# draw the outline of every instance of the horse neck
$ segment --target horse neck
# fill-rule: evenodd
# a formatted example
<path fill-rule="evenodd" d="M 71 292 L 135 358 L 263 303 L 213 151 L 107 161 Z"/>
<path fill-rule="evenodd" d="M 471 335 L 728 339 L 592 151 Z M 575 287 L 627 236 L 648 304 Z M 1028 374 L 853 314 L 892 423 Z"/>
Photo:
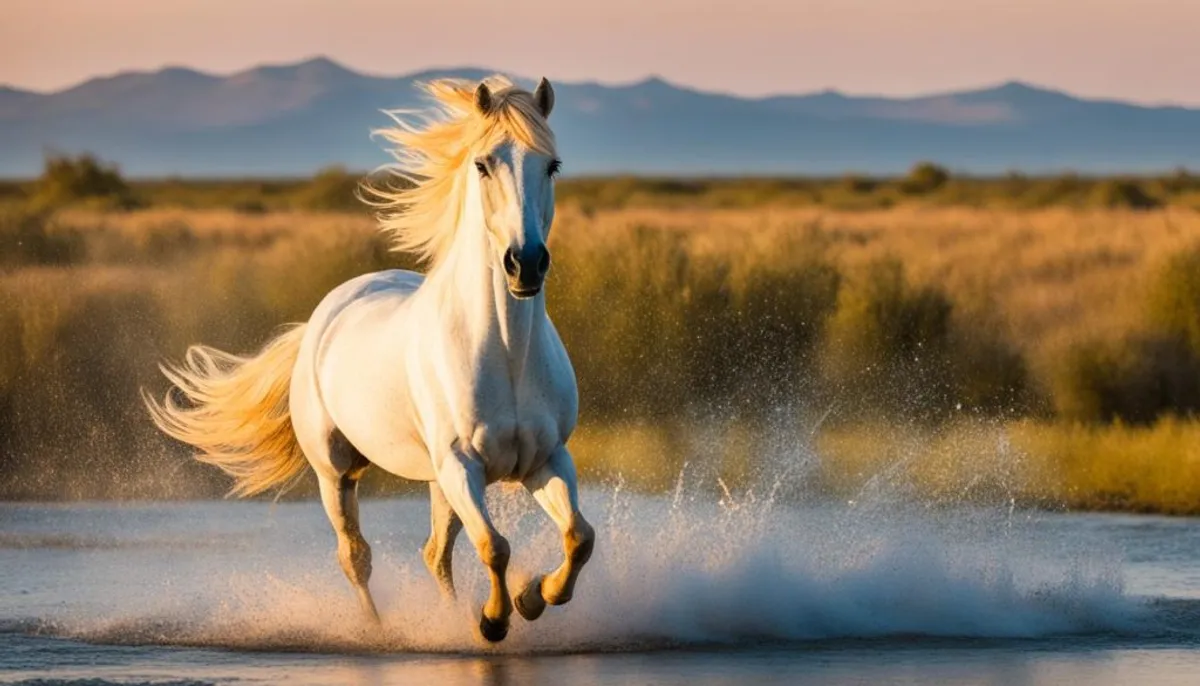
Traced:
<path fill-rule="evenodd" d="M 468 191 L 452 245 L 445 258 L 430 273 L 429 282 L 440 294 L 437 300 L 448 305 L 446 315 L 457 319 L 461 329 L 467 333 L 468 343 L 479 356 L 503 355 L 516 375 L 520 374 L 529 356 L 530 344 L 538 328 L 546 319 L 544 291 L 533 298 L 518 300 L 509 293 L 505 276 L 493 258 L 479 198 Z"/>

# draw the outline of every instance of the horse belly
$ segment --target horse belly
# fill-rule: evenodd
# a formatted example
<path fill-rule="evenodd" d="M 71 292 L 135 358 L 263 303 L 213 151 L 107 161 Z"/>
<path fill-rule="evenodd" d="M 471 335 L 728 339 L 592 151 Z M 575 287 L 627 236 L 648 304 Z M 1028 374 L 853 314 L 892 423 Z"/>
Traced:
<path fill-rule="evenodd" d="M 436 476 L 429 456 L 416 427 L 403 409 L 386 402 L 378 406 L 370 405 L 371 394 L 360 387 L 353 396 L 355 403 L 339 402 L 335 396 L 330 403 L 329 411 L 334 423 L 350 443 L 372 463 L 390 473 L 410 480 L 431 481 Z"/>
<path fill-rule="evenodd" d="M 393 445 L 387 451 L 381 451 L 375 455 L 366 455 L 368 460 L 385 471 L 403 478 L 416 481 L 436 481 L 436 475 L 431 458 L 423 445 L 415 441 L 409 441 L 402 444 Z"/>

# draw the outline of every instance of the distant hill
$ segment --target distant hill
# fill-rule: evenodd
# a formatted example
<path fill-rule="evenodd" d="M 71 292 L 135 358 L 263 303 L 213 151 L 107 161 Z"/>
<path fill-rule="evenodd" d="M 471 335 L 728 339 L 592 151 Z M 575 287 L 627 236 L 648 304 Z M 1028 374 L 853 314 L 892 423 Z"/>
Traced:
<path fill-rule="evenodd" d="M 895 173 L 925 158 L 972 173 L 996 173 L 1011 169 L 1026 171 L 1136 172 L 1200 166 L 1200 110 L 1079 99 L 1064 93 L 1015 82 L 992 88 L 900 99 L 848 96 L 834 91 L 762 98 L 745 98 L 693 90 L 653 78 L 630 85 L 608 86 L 592 83 L 555 83 L 558 105 L 552 118 L 570 175 L 620 173 L 690 175 Z M 367 76 L 322 58 L 291 65 L 259 67 L 224 77 L 176 67 L 97 78 L 67 90 L 43 94 L 0 87 L 0 177 L 31 176 L 40 169 L 44 151 L 91 152 L 118 163 L 129 175 L 241 176 L 306 174 L 331 163 L 367 170 L 389 160 L 368 132 L 389 122 L 379 110 L 422 106 L 413 82 L 443 76 L 482 77 L 487 69 L 450 69 L 392 77 Z"/>

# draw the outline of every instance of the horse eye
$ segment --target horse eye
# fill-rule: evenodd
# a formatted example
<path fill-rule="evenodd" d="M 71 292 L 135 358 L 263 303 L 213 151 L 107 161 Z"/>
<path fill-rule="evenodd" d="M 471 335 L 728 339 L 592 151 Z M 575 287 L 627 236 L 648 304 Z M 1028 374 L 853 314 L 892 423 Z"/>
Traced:
<path fill-rule="evenodd" d="M 490 175 L 487 166 L 485 162 L 481 160 L 477 160 L 475 163 L 475 167 L 482 178 L 488 178 Z"/>
<path fill-rule="evenodd" d="M 551 177 L 557 176 L 561 172 L 562 161 L 559 159 L 553 159 L 548 166 L 548 175 Z"/>

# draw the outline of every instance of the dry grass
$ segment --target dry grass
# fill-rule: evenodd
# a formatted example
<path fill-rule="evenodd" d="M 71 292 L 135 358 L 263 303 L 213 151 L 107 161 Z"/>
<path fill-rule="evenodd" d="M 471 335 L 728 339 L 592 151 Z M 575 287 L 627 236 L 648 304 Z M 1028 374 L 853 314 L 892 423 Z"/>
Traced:
<path fill-rule="evenodd" d="M 833 491 L 853 496 L 875 488 L 913 493 L 930 502 L 1005 502 L 1080 510 L 1110 510 L 1193 515 L 1200 514 L 1200 423 L 1167 418 L 1150 427 L 1108 426 L 1026 421 L 996 424 L 960 423 L 929 432 L 888 426 L 854 426 L 825 432 L 817 443 Z"/>
<path fill-rule="evenodd" d="M 684 232 L 699 252 L 751 252 L 759 262 L 768 262 L 786 236 L 818 235 L 829 257 L 852 269 L 884 257 L 898 258 L 917 282 L 942 286 L 957 302 L 999 308 L 1019 345 L 1029 351 L 1054 350 L 1084 334 L 1117 332 L 1139 323 L 1140 299 L 1148 271 L 1168 256 L 1200 244 L 1200 212 L 1178 209 L 1143 212 L 1054 209 L 1024 211 L 907 206 L 886 210 L 841 212 L 810 208 L 795 209 L 681 210 L 639 209 L 600 212 L 589 217 L 571 213 L 560 222 L 563 233 L 588 235 L 591 240 L 602 240 L 606 232 L 640 226 Z"/>
<path fill-rule="evenodd" d="M 576 442 L 582 471 L 593 478 L 622 476 L 637 487 L 670 488 L 685 458 L 702 454 L 729 483 L 746 482 L 782 448 L 756 439 L 755 414 L 796 400 L 786 395 L 799 388 L 809 409 L 840 408 L 811 446 L 823 490 L 850 496 L 900 477 L 923 496 L 941 500 L 1003 494 L 1029 502 L 1194 512 L 1200 480 L 1192 450 L 1200 424 L 1167 420 L 1144 428 L 1094 427 L 950 414 L 948 423 L 872 421 L 845 402 L 852 392 L 869 399 L 878 388 L 818 388 L 823 330 L 844 289 L 887 257 L 901 263 L 913 288 L 933 287 L 953 304 L 953 333 L 970 354 L 983 349 L 972 340 L 1006 339 L 1020 351 L 1041 394 L 1054 393 L 1053 377 L 1068 349 L 1080 341 L 1115 340 L 1145 327 L 1145 292 L 1165 259 L 1200 244 L 1200 212 L 1174 208 L 1144 212 L 1053 209 L 1024 211 L 911 206 L 855 212 L 809 208 L 677 209 L 632 208 L 586 212 L 567 204 L 550 239 L 555 258 L 549 301 L 581 375 L 584 423 Z M 46 225 L 52 263 L 0 265 L 0 423 L 0 478 L 0 493 L 45 496 L 46 483 L 25 477 L 28 467 L 112 473 L 111 463 L 135 451 L 137 479 L 178 459 L 152 431 L 137 402 L 137 387 L 158 384 L 154 365 L 198 341 L 239 352 L 256 348 L 280 324 L 304 319 L 327 289 L 354 274 L 412 262 L 387 254 L 370 218 L 360 214 L 151 209 L 126 213 L 61 212 Z M 690 403 L 732 421 L 701 433 L 680 410 Z M 218 483 L 202 480 L 170 491 L 184 496 L 222 491 Z M 115 492 L 80 475 L 78 493 L 93 497 Z"/>

